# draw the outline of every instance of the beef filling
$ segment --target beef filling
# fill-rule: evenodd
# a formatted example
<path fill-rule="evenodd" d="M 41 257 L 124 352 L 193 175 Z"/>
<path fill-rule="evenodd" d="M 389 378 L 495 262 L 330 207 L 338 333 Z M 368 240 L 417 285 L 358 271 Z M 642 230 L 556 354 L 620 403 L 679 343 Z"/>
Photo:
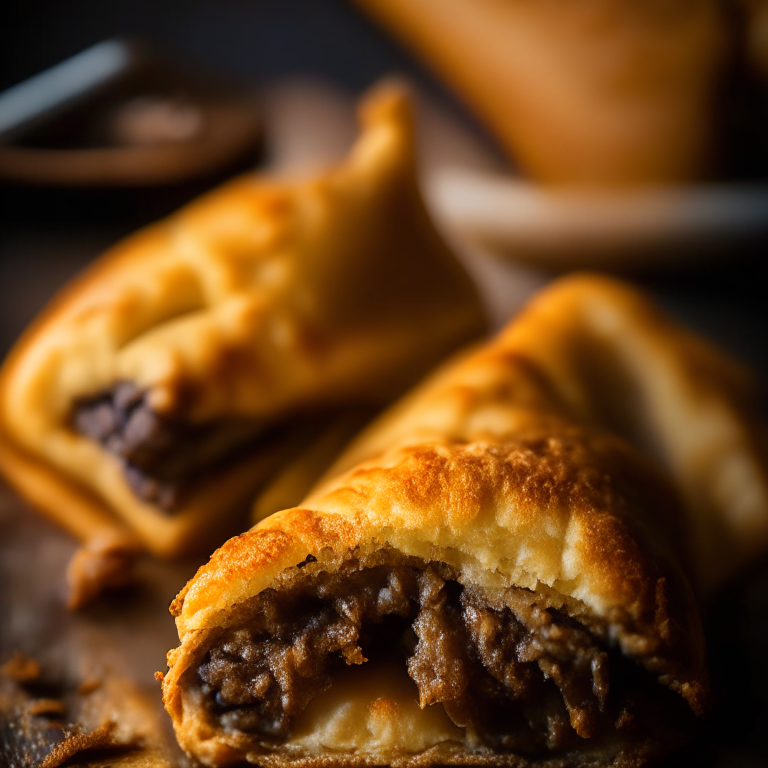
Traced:
<path fill-rule="evenodd" d="M 671 695 L 602 638 L 558 609 L 538 607 L 534 592 L 517 588 L 506 590 L 492 605 L 484 592 L 460 585 L 448 565 L 407 560 L 400 564 L 348 569 L 341 573 L 318 572 L 281 590 L 268 589 L 248 603 L 246 626 L 228 630 L 210 649 L 197 670 L 196 684 L 212 716 L 226 729 L 235 729 L 265 740 L 289 738 L 293 720 L 313 698 L 331 686 L 335 672 L 344 666 L 390 655 L 400 655 L 417 686 L 422 707 L 440 702 L 456 725 L 470 729 L 486 746 L 532 753 L 564 748 L 634 722 L 631 710 L 638 698 Z"/>
<path fill-rule="evenodd" d="M 145 392 L 129 382 L 119 382 L 106 392 L 94 397 L 82 399 L 75 404 L 72 416 L 73 426 L 78 432 L 102 445 L 123 462 L 125 477 L 137 497 L 170 512 L 179 505 L 202 472 L 219 466 L 272 432 L 273 428 L 263 422 L 236 420 L 208 425 L 194 425 L 160 415 L 149 406 Z"/>

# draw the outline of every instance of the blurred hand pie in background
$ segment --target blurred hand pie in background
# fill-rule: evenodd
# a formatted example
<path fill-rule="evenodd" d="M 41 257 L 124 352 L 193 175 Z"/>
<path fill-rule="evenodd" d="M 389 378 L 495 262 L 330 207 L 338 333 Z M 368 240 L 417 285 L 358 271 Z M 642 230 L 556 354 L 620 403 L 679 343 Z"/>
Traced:
<path fill-rule="evenodd" d="M 10 482 L 28 499 L 87 543 L 69 570 L 77 603 L 105 579 L 116 578 L 138 547 L 166 557 L 211 548 L 238 524 L 232 518 L 252 501 L 257 489 L 279 463 L 325 429 L 342 410 L 380 407 L 405 389 L 452 349 L 483 331 L 484 319 L 475 288 L 431 223 L 420 197 L 415 173 L 414 128 L 408 96 L 397 85 L 384 85 L 370 94 L 361 105 L 362 132 L 345 163 L 309 181 L 285 182 L 243 176 L 116 246 L 64 290 L 22 338 L 3 366 L 0 394 L 2 417 L 2 466 Z"/>

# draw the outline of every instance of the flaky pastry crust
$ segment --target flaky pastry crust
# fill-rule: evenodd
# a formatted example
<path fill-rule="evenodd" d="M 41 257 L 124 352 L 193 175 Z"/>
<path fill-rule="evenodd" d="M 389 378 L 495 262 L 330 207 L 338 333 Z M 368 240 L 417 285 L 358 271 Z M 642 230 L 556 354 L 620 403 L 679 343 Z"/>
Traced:
<path fill-rule="evenodd" d="M 259 765 L 432 765 L 436 764 L 533 765 L 639 765 L 665 748 L 663 742 L 591 744 L 550 757 L 526 757 L 514 750 L 489 751 L 448 739 L 427 749 L 307 750 L 294 736 L 271 746 L 233 728 L 222 727 L 200 697 L 198 674 L 219 638 L 243 626 L 249 607 L 258 596 L 286 591 L 302 579 L 315 580 L 377 557 L 394 564 L 404 557 L 447 566 L 461 587 L 496 595 L 522 589 L 541 605 L 555 608 L 590 626 L 602 626 L 620 653 L 687 702 L 697 715 L 706 712 L 709 698 L 703 638 L 694 595 L 679 563 L 692 566 L 699 583 L 711 586 L 766 545 L 768 535 L 765 475 L 758 428 L 748 412 L 752 380 L 734 363 L 661 316 L 640 294 L 614 280 L 587 276 L 561 280 L 538 296 L 496 339 L 449 362 L 372 425 L 350 447 L 299 507 L 274 514 L 220 548 L 181 592 L 172 606 L 182 645 L 169 653 L 163 695 L 182 747 L 208 765 L 223 765 L 245 758 Z"/>
<path fill-rule="evenodd" d="M 326 174 L 302 183 L 254 177 L 239 178 L 114 247 L 58 296 L 21 339 L 5 363 L 0 384 L 0 462 L 11 483 L 41 509 L 84 539 L 96 518 L 113 533 L 129 533 L 158 556 L 174 556 L 216 543 L 230 510 L 247 505 L 266 476 L 307 436 L 277 430 L 228 462 L 207 471 L 169 515 L 129 484 L 122 459 L 76 428 L 75 409 L 126 383 L 149 415 L 193 430 L 206 425 L 252 423 L 278 427 L 355 404 L 381 407 L 454 347 L 480 332 L 484 322 L 475 289 L 433 227 L 419 195 L 416 176 L 412 117 L 408 95 L 396 84 L 385 84 L 365 98 L 360 111 L 363 132 L 346 161 Z"/>
<path fill-rule="evenodd" d="M 355 441 L 328 472 L 330 478 L 393 447 L 412 445 L 449 435 L 455 441 L 502 440 L 530 422 L 555 416 L 568 422 L 605 429 L 626 439 L 665 471 L 685 504 L 683 522 L 658 520 L 658 524 L 677 528 L 669 532 L 678 543 L 678 551 L 689 561 L 688 574 L 703 591 L 718 585 L 768 547 L 768 428 L 761 414 L 758 385 L 751 371 L 663 315 L 639 292 L 616 280 L 586 274 L 558 280 L 534 299 L 494 342 L 463 360 L 445 364 Z"/>

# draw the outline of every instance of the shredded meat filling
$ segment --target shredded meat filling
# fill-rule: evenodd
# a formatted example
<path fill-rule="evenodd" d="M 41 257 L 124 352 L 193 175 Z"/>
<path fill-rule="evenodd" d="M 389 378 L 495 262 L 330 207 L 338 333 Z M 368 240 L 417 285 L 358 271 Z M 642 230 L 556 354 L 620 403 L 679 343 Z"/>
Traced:
<path fill-rule="evenodd" d="M 515 588 L 492 601 L 481 590 L 460 586 L 448 565 L 405 560 L 402 564 L 352 568 L 340 573 L 317 572 L 282 589 L 268 589 L 249 603 L 247 626 L 227 631 L 210 649 L 197 670 L 197 684 L 209 709 L 225 729 L 236 729 L 267 740 L 289 738 L 293 720 L 313 698 L 331 686 L 336 669 L 386 655 L 400 655 L 417 686 L 422 707 L 440 702 L 456 725 L 469 728 L 484 743 L 495 748 L 534 751 L 562 749 L 626 723 L 627 687 L 638 686 L 637 672 L 627 671 L 633 665 L 596 633 L 556 609 L 538 606 L 534 592 Z"/>
<path fill-rule="evenodd" d="M 193 425 L 158 414 L 148 404 L 145 392 L 130 382 L 119 382 L 106 392 L 77 402 L 72 415 L 73 426 L 78 432 L 99 443 L 123 462 L 125 476 L 136 496 L 169 512 L 178 507 L 200 472 L 219 465 L 269 432 L 270 427 L 262 422 L 238 420 L 207 425 Z"/>

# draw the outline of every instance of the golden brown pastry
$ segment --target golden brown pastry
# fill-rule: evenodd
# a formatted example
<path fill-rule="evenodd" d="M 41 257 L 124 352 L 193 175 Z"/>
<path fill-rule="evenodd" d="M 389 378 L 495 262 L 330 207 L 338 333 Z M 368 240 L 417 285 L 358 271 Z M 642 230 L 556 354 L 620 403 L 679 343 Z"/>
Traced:
<path fill-rule="evenodd" d="M 645 3 L 622 0 L 537 0 L 358 0 L 359 4 L 396 33 L 457 90 L 526 173 L 546 182 L 589 184 L 625 184 L 678 182 L 701 176 L 712 161 L 718 92 L 725 71 L 731 42 L 727 11 L 718 0 L 653 0 Z"/>
<path fill-rule="evenodd" d="M 160 556 L 174 556 L 201 546 L 212 550 L 234 511 L 250 504 L 256 488 L 293 451 L 301 448 L 344 407 L 377 407 L 394 397 L 449 351 L 482 331 L 483 319 L 475 289 L 429 220 L 417 187 L 412 117 L 408 95 L 391 83 L 372 92 L 361 106 L 362 134 L 345 162 L 322 176 L 300 183 L 243 176 L 116 246 L 62 292 L 22 338 L 5 363 L 0 384 L 1 464 L 11 483 L 41 509 L 89 543 L 83 563 L 73 565 L 72 579 L 102 567 L 98 552 L 109 551 L 113 560 L 142 545 Z"/>
<path fill-rule="evenodd" d="M 526 418 L 538 419 L 541 413 L 558 414 L 573 423 L 599 427 L 623 437 L 667 472 L 685 505 L 684 535 L 695 581 L 704 591 L 717 586 L 768 546 L 768 428 L 761 414 L 758 385 L 751 371 L 665 317 L 641 294 L 621 282 L 602 277 L 578 275 L 555 282 L 534 299 L 493 344 L 461 365 L 446 365 L 384 415 L 346 450 L 327 474 L 332 477 L 391 448 L 428 441 L 448 430 L 453 440 L 470 440 L 488 430 L 503 436 Z"/>
<path fill-rule="evenodd" d="M 638 293 L 608 279 L 581 277 L 561 281 L 543 292 L 497 339 L 450 362 L 364 432 L 300 506 L 274 514 L 220 548 L 171 605 L 182 645 L 169 653 L 163 696 L 182 748 L 209 766 L 223 766 L 244 759 L 261 766 L 636 766 L 673 748 L 707 707 L 709 695 L 702 634 L 693 593 L 679 563 L 693 560 L 701 578 L 714 577 L 767 542 L 766 465 L 753 453 L 754 430 L 742 416 L 748 379 L 735 365 L 661 317 Z M 708 563 L 711 529 L 717 525 L 722 563 Z M 670 482 L 646 452 L 668 462 Z"/>

